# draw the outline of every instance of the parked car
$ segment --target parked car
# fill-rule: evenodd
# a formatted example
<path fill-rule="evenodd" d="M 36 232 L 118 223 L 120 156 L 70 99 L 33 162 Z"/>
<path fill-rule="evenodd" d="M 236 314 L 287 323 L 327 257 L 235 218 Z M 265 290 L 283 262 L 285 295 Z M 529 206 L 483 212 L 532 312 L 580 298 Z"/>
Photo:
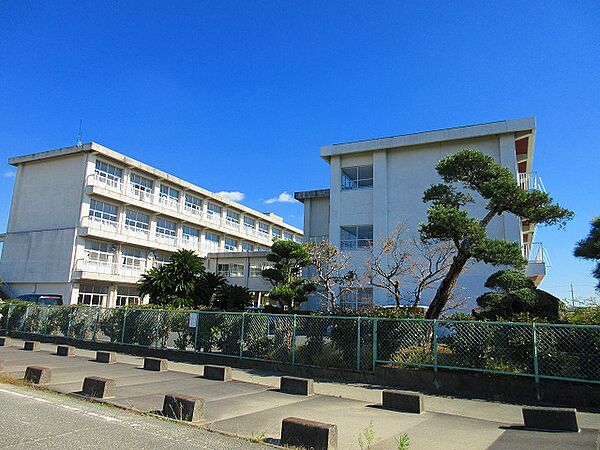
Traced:
<path fill-rule="evenodd" d="M 20 300 L 39 304 L 52 306 L 57 305 L 63 305 L 63 299 L 61 295 L 45 294 L 25 294 L 18 297 L 17 296 L 17 300 Z"/>

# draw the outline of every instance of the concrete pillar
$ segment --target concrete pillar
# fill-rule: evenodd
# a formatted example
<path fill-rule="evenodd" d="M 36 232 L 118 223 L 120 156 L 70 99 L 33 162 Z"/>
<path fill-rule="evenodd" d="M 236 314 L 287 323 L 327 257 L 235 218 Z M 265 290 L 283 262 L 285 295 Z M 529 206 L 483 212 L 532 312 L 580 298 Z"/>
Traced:
<path fill-rule="evenodd" d="M 106 305 L 102 305 L 102 306 L 110 308 L 116 307 L 117 291 L 117 286 L 115 285 L 110 285 L 108 289 L 108 292 Z"/>
<path fill-rule="evenodd" d="M 373 223 L 373 244 L 376 252 L 381 243 L 381 240 L 386 238 L 396 224 L 388 224 L 388 187 L 387 164 L 387 150 L 373 152 L 373 209 L 372 213 Z M 383 289 L 373 289 L 373 300 L 374 304 L 387 304 L 387 294 Z"/>
<path fill-rule="evenodd" d="M 512 172 L 515 177 L 517 177 L 517 167 L 515 143 L 514 138 L 515 138 L 514 134 L 504 134 L 499 137 L 500 157 L 500 163 Z M 513 214 L 505 213 L 502 215 L 504 234 L 504 240 L 522 243 L 522 239 L 520 218 Z"/>
<path fill-rule="evenodd" d="M 339 248 L 340 242 L 340 213 L 339 209 L 340 205 L 341 179 L 341 160 L 339 156 L 332 156 L 330 162 L 330 211 L 329 234 L 329 240 L 331 244 Z"/>

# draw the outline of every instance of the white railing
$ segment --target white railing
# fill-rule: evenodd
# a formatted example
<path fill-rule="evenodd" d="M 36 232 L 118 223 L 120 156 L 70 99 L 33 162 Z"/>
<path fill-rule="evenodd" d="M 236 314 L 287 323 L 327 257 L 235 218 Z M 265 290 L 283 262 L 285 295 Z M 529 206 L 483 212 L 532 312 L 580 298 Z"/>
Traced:
<path fill-rule="evenodd" d="M 226 218 L 224 223 L 226 228 L 232 229 L 238 231 L 240 231 L 240 224 L 238 220 L 236 223 L 236 221 L 229 218 Z"/>
<path fill-rule="evenodd" d="M 177 247 L 178 240 L 177 237 L 167 234 L 159 232 L 155 232 L 155 241 L 161 243 L 174 246 Z"/>
<path fill-rule="evenodd" d="M 109 275 L 120 276 L 131 278 L 139 278 L 146 270 L 146 266 L 120 264 L 110 261 L 103 261 L 84 259 L 80 259 L 76 261 L 75 271 L 78 271 Z"/>
<path fill-rule="evenodd" d="M 548 267 L 552 266 L 550 260 L 548 253 L 544 247 L 541 242 L 535 242 L 533 243 L 527 243 L 522 245 L 522 253 L 524 258 L 530 263 L 543 263 Z"/>
<path fill-rule="evenodd" d="M 542 180 L 535 171 L 530 173 L 518 173 L 518 180 L 519 186 L 523 189 L 527 191 L 538 190 L 542 192 L 546 192 L 546 190 Z"/>
<path fill-rule="evenodd" d="M 167 208 L 175 211 L 179 211 L 179 201 L 171 197 L 160 193 L 159 198 L 159 203 Z"/>

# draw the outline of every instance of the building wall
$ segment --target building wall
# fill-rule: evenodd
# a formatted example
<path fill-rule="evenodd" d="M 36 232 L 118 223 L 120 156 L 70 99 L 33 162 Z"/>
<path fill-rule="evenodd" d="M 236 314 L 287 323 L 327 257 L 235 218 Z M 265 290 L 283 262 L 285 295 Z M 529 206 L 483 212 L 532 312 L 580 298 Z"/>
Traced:
<path fill-rule="evenodd" d="M 482 151 L 507 167 L 515 174 L 517 169 L 514 142 L 514 132 L 468 139 L 352 154 L 331 155 L 330 160 L 330 174 L 331 180 L 330 195 L 329 232 L 330 242 L 340 245 L 340 226 L 372 224 L 375 252 L 380 241 L 391 233 L 398 226 L 405 228 L 407 237 L 418 234 L 419 224 L 426 221 L 428 204 L 422 201 L 423 192 L 431 185 L 442 182 L 435 168 L 438 161 L 465 148 Z M 455 292 L 459 298 L 466 299 L 472 304 L 475 298 L 485 291 L 484 283 L 488 276 L 501 268 L 479 263 L 470 266 L 460 278 Z M 341 190 L 341 169 L 345 167 L 373 164 L 373 188 Z M 521 243 L 520 219 L 512 214 L 506 214 L 501 217 L 494 218 L 488 227 L 488 235 L 492 237 Z M 321 224 L 328 215 L 313 205 L 318 201 L 325 205 L 323 199 L 306 199 L 311 206 L 304 211 L 310 216 L 305 219 L 305 236 L 318 235 L 313 229 L 313 224 Z M 370 252 L 362 250 L 350 250 L 352 269 L 363 274 Z M 467 208 L 473 217 L 483 217 L 485 213 L 485 203 L 481 197 L 475 197 L 475 203 Z M 384 290 L 374 289 L 374 301 L 378 304 L 390 304 L 392 300 Z M 433 297 L 434 290 L 426 294 L 424 299 L 426 303 Z"/>

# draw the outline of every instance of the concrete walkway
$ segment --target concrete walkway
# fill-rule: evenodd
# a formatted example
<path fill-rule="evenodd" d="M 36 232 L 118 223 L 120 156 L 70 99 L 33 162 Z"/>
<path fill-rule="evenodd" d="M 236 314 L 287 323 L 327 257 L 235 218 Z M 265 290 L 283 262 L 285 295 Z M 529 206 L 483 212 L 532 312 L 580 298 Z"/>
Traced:
<path fill-rule="evenodd" d="M 373 449 L 397 449 L 397 438 L 406 432 L 409 436 L 411 449 L 445 448 L 450 449 L 522 448 L 529 450 L 539 448 L 568 448 L 595 449 L 600 425 L 600 414 L 578 413 L 581 433 L 554 433 L 525 431 L 517 428 L 523 423 L 520 406 L 478 401 L 426 396 L 425 401 L 426 412 L 419 415 L 384 410 L 377 407 L 381 400 L 381 387 L 324 382 L 315 382 L 316 396 L 304 397 L 278 392 L 279 376 L 274 373 L 252 370 L 233 369 L 233 381 L 227 383 L 200 378 L 204 367 L 193 364 L 170 362 L 168 372 L 149 372 L 142 369 L 143 358 L 118 353 L 118 364 L 109 365 L 93 362 L 94 352 L 78 349 L 75 357 L 61 357 L 53 355 L 56 345 L 41 344 L 41 352 L 22 351 L 22 341 L 13 340 L 13 347 L 0 347 L 0 360 L 3 364 L 5 373 L 21 378 L 29 365 L 43 366 L 52 369 L 52 378 L 48 388 L 63 393 L 75 393 L 81 390 L 83 378 L 87 376 L 99 376 L 114 379 L 117 386 L 115 396 L 104 401 L 114 405 L 145 412 L 161 410 L 165 393 L 180 393 L 205 399 L 205 417 L 201 425 L 207 428 L 248 438 L 264 437 L 269 442 L 278 443 L 282 419 L 291 416 L 337 424 L 340 449 L 359 449 L 359 436 L 372 426 L 374 441 Z"/>

